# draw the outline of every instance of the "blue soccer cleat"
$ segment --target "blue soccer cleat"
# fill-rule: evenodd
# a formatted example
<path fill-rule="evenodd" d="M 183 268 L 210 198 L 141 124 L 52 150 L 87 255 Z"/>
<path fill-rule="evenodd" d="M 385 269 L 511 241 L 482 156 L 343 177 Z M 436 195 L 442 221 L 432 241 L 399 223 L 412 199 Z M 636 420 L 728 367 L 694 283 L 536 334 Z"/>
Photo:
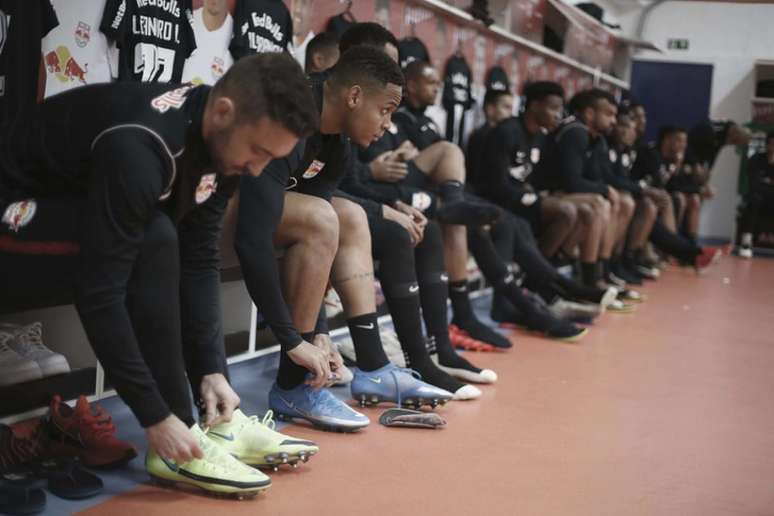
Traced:
<path fill-rule="evenodd" d="M 322 430 L 345 432 L 354 432 L 369 425 L 370 421 L 368 417 L 354 410 L 336 397 L 326 389 L 314 389 L 306 384 L 302 384 L 290 390 L 281 389 L 275 382 L 269 393 L 269 406 L 279 420 L 288 421 L 295 419 L 304 419 Z"/>
<path fill-rule="evenodd" d="M 421 381 L 421 376 L 416 371 L 400 368 L 391 363 L 374 371 L 367 372 L 357 369 L 354 373 L 354 378 L 351 384 L 351 390 L 353 398 L 358 401 L 362 407 L 379 403 L 383 401 L 395 403 L 400 406 L 411 408 L 419 408 L 423 405 L 429 405 L 433 408 L 440 404 L 442 405 L 453 398 L 454 394 Z"/>

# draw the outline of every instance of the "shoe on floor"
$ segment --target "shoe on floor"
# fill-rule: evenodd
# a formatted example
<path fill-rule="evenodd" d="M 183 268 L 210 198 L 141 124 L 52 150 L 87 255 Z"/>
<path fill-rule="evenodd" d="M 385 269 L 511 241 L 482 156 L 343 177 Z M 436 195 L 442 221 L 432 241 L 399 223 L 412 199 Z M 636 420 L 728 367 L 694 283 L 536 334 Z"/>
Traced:
<path fill-rule="evenodd" d="M 368 426 L 370 422 L 368 417 L 354 410 L 335 396 L 327 389 L 314 389 L 306 384 L 302 384 L 290 390 L 281 389 L 275 382 L 269 393 L 269 406 L 278 419 L 288 421 L 295 419 L 302 419 L 321 429 L 330 431 L 353 432 Z"/>
<path fill-rule="evenodd" d="M 410 369 L 399 368 L 393 364 L 388 364 L 374 371 L 355 370 L 355 376 L 351 386 L 352 397 L 363 406 L 385 402 L 391 402 L 403 407 L 414 408 L 419 408 L 424 405 L 429 405 L 434 408 L 445 403 L 453 398 L 453 394 L 447 391 L 423 382 L 419 373 Z"/>
<path fill-rule="evenodd" d="M 280 464 L 288 464 L 295 468 L 299 462 L 306 462 L 319 451 L 318 445 L 311 441 L 298 439 L 288 436 L 276 431 L 271 409 L 261 418 L 254 416 L 247 416 L 238 408 L 233 414 L 231 421 L 209 428 L 207 436 L 236 458 L 249 465 L 256 466 L 272 467 L 276 472 Z"/>
<path fill-rule="evenodd" d="M 262 472 L 239 461 L 206 435 L 198 425 L 194 424 L 190 430 L 204 454 L 202 459 L 194 459 L 181 465 L 160 456 L 152 449 L 147 452 L 145 463 L 146 469 L 152 478 L 159 483 L 166 486 L 181 484 L 197 487 L 211 494 L 233 496 L 241 498 L 252 497 L 271 486 L 271 480 Z"/>
<path fill-rule="evenodd" d="M 41 513 L 46 509 L 46 496 L 42 488 L 46 483 L 27 474 L 7 473 L 0 475 L 0 514 L 15 515 L 29 515 Z"/>
<path fill-rule="evenodd" d="M 103 490 L 103 482 L 98 476 L 83 468 L 77 459 L 55 460 L 49 460 L 32 464 L 31 468 L 36 477 L 47 480 L 47 489 L 57 497 L 70 500 L 78 500 L 90 498 L 99 495 Z"/>
<path fill-rule="evenodd" d="M 116 429 L 110 417 L 101 407 L 97 406 L 94 414 L 85 396 L 80 396 L 73 409 L 56 394 L 51 401 L 48 423 L 51 456 L 57 458 L 67 458 L 78 457 L 83 464 L 90 467 L 104 467 L 122 465 L 137 456 L 134 446 L 115 438 Z"/>

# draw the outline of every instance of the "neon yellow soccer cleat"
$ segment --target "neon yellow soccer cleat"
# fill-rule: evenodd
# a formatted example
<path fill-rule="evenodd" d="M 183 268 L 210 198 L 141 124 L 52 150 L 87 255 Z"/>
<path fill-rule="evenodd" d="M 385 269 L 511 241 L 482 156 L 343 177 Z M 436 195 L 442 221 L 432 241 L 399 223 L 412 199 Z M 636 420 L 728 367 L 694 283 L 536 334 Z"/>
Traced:
<path fill-rule="evenodd" d="M 272 481 L 264 473 L 241 462 L 232 456 L 212 439 L 208 438 L 198 425 L 193 425 L 191 431 L 205 455 L 203 459 L 195 459 L 182 465 L 161 457 L 153 449 L 148 451 L 145 462 L 146 469 L 153 479 L 164 486 L 173 486 L 178 483 L 194 486 L 213 494 L 243 498 L 253 497 L 261 491 L 270 487 Z"/>
<path fill-rule="evenodd" d="M 234 413 L 231 422 L 218 425 L 209 429 L 207 436 L 232 455 L 247 464 L 255 466 L 270 467 L 276 472 L 281 464 L 289 464 L 294 468 L 298 466 L 299 461 L 307 462 L 309 458 L 319 451 L 318 445 L 311 441 L 297 439 L 282 434 L 274 430 L 275 424 L 272 411 L 270 409 L 260 421 L 256 415 L 248 417 L 238 408 Z"/>

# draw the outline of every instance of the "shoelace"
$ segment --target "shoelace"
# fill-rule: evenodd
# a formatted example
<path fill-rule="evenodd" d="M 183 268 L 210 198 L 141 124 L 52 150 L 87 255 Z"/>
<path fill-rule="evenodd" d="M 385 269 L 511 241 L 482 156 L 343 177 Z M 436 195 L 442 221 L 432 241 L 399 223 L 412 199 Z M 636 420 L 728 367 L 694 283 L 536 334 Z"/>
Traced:
<path fill-rule="evenodd" d="M 259 424 L 265 426 L 271 430 L 275 430 L 276 423 L 273 419 L 273 410 L 268 410 L 265 414 L 261 420 L 257 415 L 250 416 L 246 422 L 241 426 Z"/>
<path fill-rule="evenodd" d="M 16 333 L 16 339 L 21 345 L 23 352 L 34 351 L 49 351 L 44 345 L 42 341 L 42 330 L 41 325 L 36 323 L 20 328 Z"/>
<path fill-rule="evenodd" d="M 114 424 L 112 422 L 112 418 L 99 406 L 95 406 L 95 414 L 93 414 L 89 417 L 84 418 L 84 422 L 88 425 L 93 432 L 96 438 L 101 439 L 101 438 L 112 437 L 115 433 L 116 429 Z"/>

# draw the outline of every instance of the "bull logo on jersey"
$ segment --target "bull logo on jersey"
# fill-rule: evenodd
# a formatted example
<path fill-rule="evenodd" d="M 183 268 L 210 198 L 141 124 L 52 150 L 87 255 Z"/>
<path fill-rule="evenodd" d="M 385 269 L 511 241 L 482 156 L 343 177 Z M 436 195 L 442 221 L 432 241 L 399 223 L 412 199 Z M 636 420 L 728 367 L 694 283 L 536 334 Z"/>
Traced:
<path fill-rule="evenodd" d="M 200 182 L 196 189 L 195 196 L 195 200 L 197 204 L 201 204 L 208 200 L 212 194 L 217 190 L 216 174 L 206 174 L 201 177 Z"/>
<path fill-rule="evenodd" d="M 531 149 L 531 152 L 530 159 L 533 164 L 537 164 L 540 160 L 541 154 L 540 148 L 536 147 Z"/>
<path fill-rule="evenodd" d="M 158 96 L 151 100 L 151 106 L 160 113 L 164 113 L 170 109 L 179 109 L 185 102 L 186 98 L 186 94 L 192 87 L 190 84 L 182 87 L 166 92 L 159 96 Z"/>
<path fill-rule="evenodd" d="M 87 46 L 90 41 L 90 32 L 91 26 L 81 21 L 79 21 L 74 33 L 75 41 L 78 47 L 83 48 Z"/>
<path fill-rule="evenodd" d="M 82 84 L 87 84 L 86 77 L 88 70 L 87 65 L 80 65 L 71 54 L 69 49 L 65 46 L 60 46 L 49 52 L 44 57 L 45 65 L 48 73 L 54 75 L 60 82 L 65 83 L 72 81 L 78 81 Z"/>
<path fill-rule="evenodd" d="M 313 178 L 318 175 L 325 165 L 325 163 L 314 159 L 302 176 L 305 179 L 309 179 Z"/>
<path fill-rule="evenodd" d="M 609 160 L 612 162 L 616 162 L 617 160 L 617 154 L 615 150 L 614 149 L 610 149 L 609 152 Z"/>
<path fill-rule="evenodd" d="M 225 63 L 223 59 L 218 57 L 213 57 L 213 60 L 211 64 L 211 73 L 214 80 L 216 81 L 222 77 L 225 71 Z"/>
<path fill-rule="evenodd" d="M 31 199 L 10 204 L 8 207 L 7 207 L 2 218 L 2 222 L 6 224 L 11 231 L 18 233 L 19 229 L 29 223 L 35 215 L 37 206 L 35 201 Z"/>
<path fill-rule="evenodd" d="M 623 166 L 628 168 L 631 164 L 631 159 L 629 155 L 630 154 L 623 154 L 621 158 L 621 161 Z"/>

